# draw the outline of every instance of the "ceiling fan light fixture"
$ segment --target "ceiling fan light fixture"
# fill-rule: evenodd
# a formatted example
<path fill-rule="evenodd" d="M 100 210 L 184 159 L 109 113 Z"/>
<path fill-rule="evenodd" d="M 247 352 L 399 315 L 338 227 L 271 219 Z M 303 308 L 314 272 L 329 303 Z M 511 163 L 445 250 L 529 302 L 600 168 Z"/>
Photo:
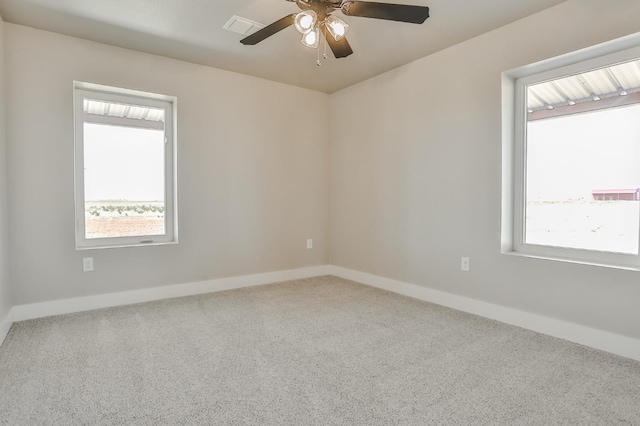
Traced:
<path fill-rule="evenodd" d="M 302 36 L 301 42 L 304 46 L 312 48 L 317 48 L 319 44 L 320 35 L 318 26 L 313 28 L 313 29 Z"/>
<path fill-rule="evenodd" d="M 294 21 L 294 25 L 297 31 L 298 31 L 302 34 L 306 34 L 310 32 L 315 28 L 317 21 L 317 15 L 315 11 L 311 10 L 306 10 L 297 14 Z"/>
<path fill-rule="evenodd" d="M 324 22 L 328 30 L 331 35 L 336 41 L 340 41 L 347 33 L 349 29 L 349 25 L 341 19 L 333 15 L 329 15 Z"/>

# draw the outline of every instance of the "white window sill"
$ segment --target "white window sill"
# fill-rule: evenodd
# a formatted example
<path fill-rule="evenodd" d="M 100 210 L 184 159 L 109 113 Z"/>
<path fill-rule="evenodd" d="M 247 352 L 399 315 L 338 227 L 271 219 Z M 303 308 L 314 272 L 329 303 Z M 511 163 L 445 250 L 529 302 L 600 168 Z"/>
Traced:
<path fill-rule="evenodd" d="M 549 256 L 534 254 L 512 251 L 503 251 L 502 254 L 511 256 L 543 260 L 582 265 L 589 266 L 632 271 L 640 271 L 640 266 L 627 265 L 608 263 L 586 260 Z"/>

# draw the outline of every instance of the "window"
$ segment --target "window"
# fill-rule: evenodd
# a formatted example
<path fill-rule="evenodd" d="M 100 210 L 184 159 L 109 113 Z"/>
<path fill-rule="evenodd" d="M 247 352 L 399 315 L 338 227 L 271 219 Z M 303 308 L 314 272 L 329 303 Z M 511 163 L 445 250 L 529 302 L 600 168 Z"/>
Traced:
<path fill-rule="evenodd" d="M 508 182 L 503 198 L 510 206 L 502 210 L 511 216 L 503 223 L 503 238 L 508 237 L 505 251 L 540 257 L 635 269 L 640 269 L 640 47 L 602 55 L 600 46 L 596 55 L 582 52 L 538 65 L 535 73 L 527 72 L 531 67 L 506 73 L 507 80 L 505 108 L 514 108 L 513 121 L 505 120 L 505 135 L 513 142 L 505 144 L 506 167 L 512 167 L 513 176 L 505 167 Z M 577 62 L 577 58 L 586 55 L 588 59 Z M 512 95 L 514 100 L 510 102 L 507 98 Z M 571 65 L 559 66 L 572 61 Z"/>
<path fill-rule="evenodd" d="M 81 249 L 169 243 L 177 242 L 175 126 L 175 98 L 166 96 L 79 82 L 74 82 L 76 229 L 76 248 Z"/>

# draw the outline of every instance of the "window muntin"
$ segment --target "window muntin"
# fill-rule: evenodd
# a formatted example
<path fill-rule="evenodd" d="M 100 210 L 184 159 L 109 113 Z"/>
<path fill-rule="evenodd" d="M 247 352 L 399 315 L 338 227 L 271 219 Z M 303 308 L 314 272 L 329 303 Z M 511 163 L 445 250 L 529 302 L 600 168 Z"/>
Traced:
<path fill-rule="evenodd" d="M 634 49 L 591 59 L 584 62 L 555 69 L 548 68 L 539 74 L 523 76 L 515 80 L 516 110 L 515 160 L 512 250 L 519 253 L 550 258 L 639 269 L 640 222 L 640 130 L 640 49 Z"/>
<path fill-rule="evenodd" d="M 174 98 L 76 82 L 75 89 L 76 153 L 76 248 L 112 247 L 176 242 L 175 187 Z"/>

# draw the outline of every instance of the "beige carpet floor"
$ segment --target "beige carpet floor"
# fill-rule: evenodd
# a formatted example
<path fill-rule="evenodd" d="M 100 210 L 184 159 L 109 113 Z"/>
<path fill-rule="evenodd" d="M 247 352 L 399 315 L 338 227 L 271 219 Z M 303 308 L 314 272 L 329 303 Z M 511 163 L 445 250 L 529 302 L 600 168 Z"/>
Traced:
<path fill-rule="evenodd" d="M 640 366 L 638 362 L 504 324 L 336 278 L 329 276 L 14 323 L 0 351 L 0 425 L 385 425 L 502 424 L 506 425 L 595 424 L 640 424 Z"/>

